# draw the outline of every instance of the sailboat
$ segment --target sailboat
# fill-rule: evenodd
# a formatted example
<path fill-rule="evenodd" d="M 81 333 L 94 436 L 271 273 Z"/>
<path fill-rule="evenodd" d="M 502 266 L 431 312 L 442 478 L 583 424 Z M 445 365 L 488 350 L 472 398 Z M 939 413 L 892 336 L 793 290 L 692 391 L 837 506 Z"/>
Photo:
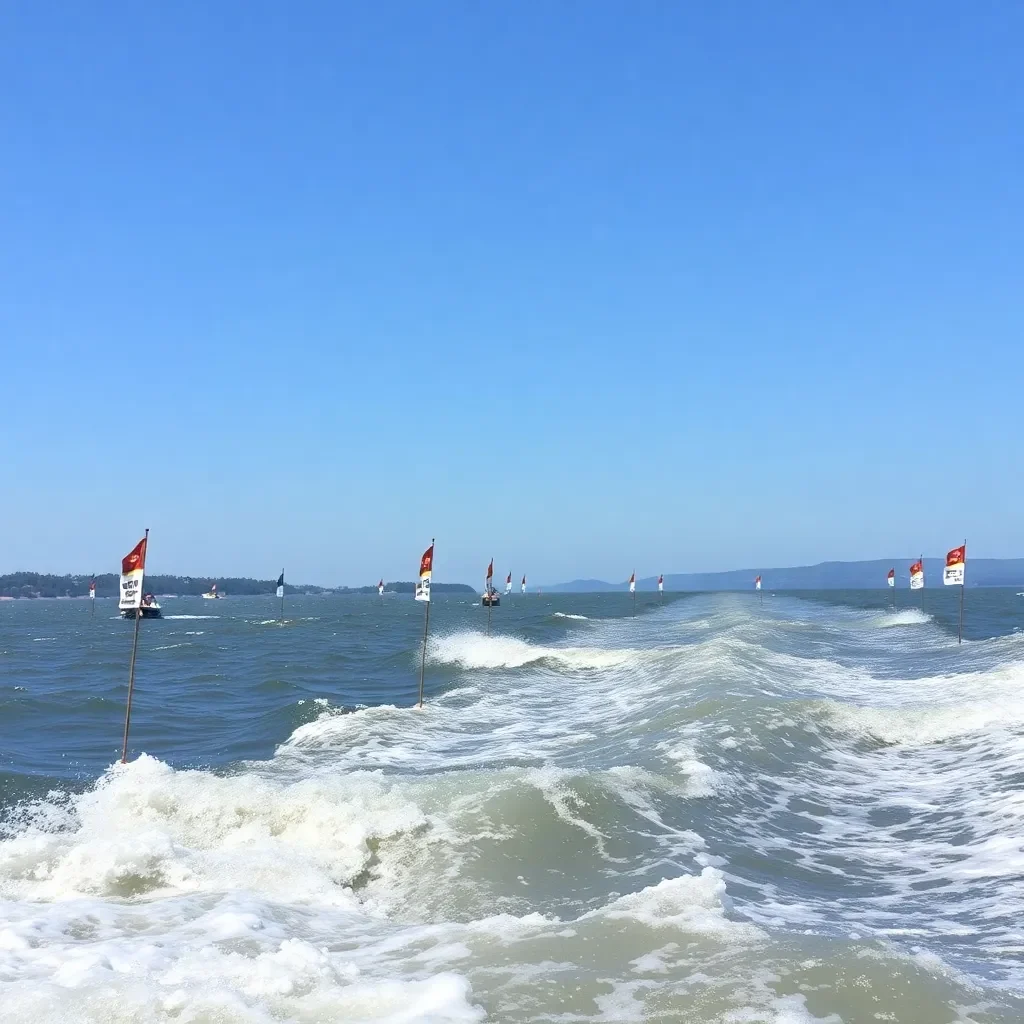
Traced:
<path fill-rule="evenodd" d="M 224 596 L 217 591 L 217 585 L 215 582 L 211 584 L 211 591 L 205 592 L 201 595 L 203 599 L 212 600 L 220 599 Z"/>

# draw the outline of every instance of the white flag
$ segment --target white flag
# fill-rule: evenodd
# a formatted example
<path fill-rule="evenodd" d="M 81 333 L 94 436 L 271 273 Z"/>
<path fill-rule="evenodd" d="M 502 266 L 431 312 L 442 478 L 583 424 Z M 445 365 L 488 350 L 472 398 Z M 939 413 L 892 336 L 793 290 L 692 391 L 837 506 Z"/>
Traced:
<path fill-rule="evenodd" d="M 120 578 L 120 587 L 119 610 L 140 609 L 142 601 L 146 552 L 148 540 L 148 536 L 143 538 L 136 546 L 122 561 L 122 572 Z"/>
<path fill-rule="evenodd" d="M 635 590 L 635 571 L 631 576 L 629 580 L 629 592 L 634 594 Z"/>
<path fill-rule="evenodd" d="M 887 575 L 887 581 L 889 587 L 895 587 L 895 569 L 890 569 Z"/>
<path fill-rule="evenodd" d="M 659 574 L 658 585 L 658 591 L 663 592 L 664 587 L 663 576 Z"/>
<path fill-rule="evenodd" d="M 420 601 L 429 602 L 431 598 L 430 593 L 434 544 L 432 542 L 431 546 L 425 551 L 421 559 L 419 579 L 416 585 L 415 600 Z"/>
<path fill-rule="evenodd" d="M 943 581 L 945 585 L 964 585 L 965 575 L 966 545 L 948 551 L 944 570 Z"/>
<path fill-rule="evenodd" d="M 923 564 L 923 559 L 911 565 L 910 570 L 910 590 L 924 589 L 925 583 Z"/>
<path fill-rule="evenodd" d="M 761 591 L 762 585 L 761 577 L 759 574 L 755 579 L 755 590 Z"/>

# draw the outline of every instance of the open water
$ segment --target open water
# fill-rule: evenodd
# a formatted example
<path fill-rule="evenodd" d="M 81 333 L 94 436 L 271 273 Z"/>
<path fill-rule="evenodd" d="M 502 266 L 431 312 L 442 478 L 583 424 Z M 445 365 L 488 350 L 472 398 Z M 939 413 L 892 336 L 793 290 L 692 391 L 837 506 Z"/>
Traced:
<path fill-rule="evenodd" d="M 966 642 L 956 645 L 956 592 L 898 593 L 904 608 L 887 611 L 888 593 L 753 594 L 639 595 L 635 619 L 627 594 L 511 597 L 492 616 L 468 598 L 437 598 L 433 607 L 425 711 L 414 710 L 423 608 L 406 597 L 289 598 L 283 625 L 274 599 L 164 600 L 165 620 L 143 621 L 129 764 L 118 765 L 132 627 L 109 602 L 27 601 L 0 604 L 0 1018 L 5 1024 L 311 1022 L 640 1021 L 902 1024 L 1024 1021 L 1024 597 L 1007 590 L 967 591 Z"/>

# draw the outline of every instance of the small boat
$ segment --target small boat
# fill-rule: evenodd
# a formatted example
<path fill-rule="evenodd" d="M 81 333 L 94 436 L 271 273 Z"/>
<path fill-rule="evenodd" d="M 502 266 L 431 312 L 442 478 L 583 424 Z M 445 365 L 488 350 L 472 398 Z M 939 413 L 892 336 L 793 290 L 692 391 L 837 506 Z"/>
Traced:
<path fill-rule="evenodd" d="M 213 583 L 209 592 L 205 592 L 201 595 L 203 599 L 210 600 L 220 599 L 224 596 L 218 592 L 216 583 Z"/>
<path fill-rule="evenodd" d="M 141 606 L 138 610 L 141 614 L 142 618 L 158 618 L 162 617 L 162 612 L 159 604 L 156 600 L 153 594 L 145 594 L 142 600 Z M 128 619 L 132 619 L 136 618 L 137 613 L 136 609 L 126 609 L 121 612 L 123 618 Z"/>
<path fill-rule="evenodd" d="M 496 590 L 492 587 L 482 595 L 481 602 L 483 606 L 496 607 L 500 605 L 500 596 Z"/>

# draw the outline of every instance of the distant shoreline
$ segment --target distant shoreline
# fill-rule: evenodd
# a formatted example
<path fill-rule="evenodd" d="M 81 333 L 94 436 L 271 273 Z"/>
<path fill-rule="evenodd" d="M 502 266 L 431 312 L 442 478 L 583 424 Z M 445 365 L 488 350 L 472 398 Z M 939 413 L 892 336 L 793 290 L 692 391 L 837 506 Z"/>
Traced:
<path fill-rule="evenodd" d="M 200 597 L 215 582 L 222 597 L 269 596 L 276 592 L 277 578 L 262 580 L 249 578 L 180 576 L 155 574 L 145 576 L 146 591 L 162 597 Z M 88 598 L 90 574 L 60 575 L 25 572 L 0 574 L 0 600 L 70 600 Z M 377 593 L 377 585 L 329 588 L 311 585 L 285 583 L 286 596 L 312 596 Z M 119 575 L 110 573 L 95 576 L 97 598 L 117 598 L 119 591 Z M 434 582 L 432 590 L 437 593 L 476 593 L 476 589 L 466 584 Z M 413 593 L 415 588 L 413 580 L 385 583 L 385 593 Z"/>

